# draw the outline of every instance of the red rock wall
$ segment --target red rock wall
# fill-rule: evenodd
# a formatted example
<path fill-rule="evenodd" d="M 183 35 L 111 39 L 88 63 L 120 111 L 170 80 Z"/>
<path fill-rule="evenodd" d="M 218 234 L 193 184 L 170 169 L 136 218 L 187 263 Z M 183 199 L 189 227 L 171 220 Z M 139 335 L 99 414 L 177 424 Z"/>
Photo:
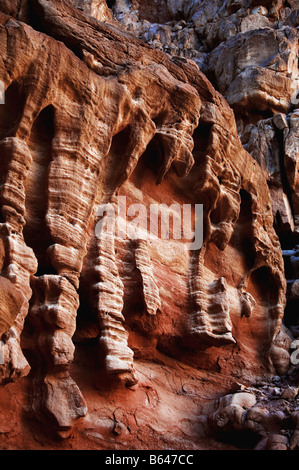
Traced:
<path fill-rule="evenodd" d="M 290 338 L 282 324 L 286 300 L 286 283 L 280 239 L 274 228 L 273 207 L 269 183 L 262 165 L 244 149 L 237 129 L 242 119 L 215 88 L 193 60 L 166 54 L 131 35 L 112 15 L 103 2 L 80 2 L 35 0 L 31 2 L 1 2 L 1 53 L 0 76 L 5 88 L 5 103 L 0 105 L 1 157 L 1 282 L 5 285 L 1 313 L 3 320 L 0 402 L 3 449 L 207 449 L 251 447 L 267 435 L 273 436 L 264 442 L 269 448 L 290 443 L 279 438 L 284 425 L 270 408 L 258 428 L 253 417 L 242 427 L 245 410 L 251 407 L 258 416 L 260 400 L 271 397 L 273 376 L 283 389 L 291 384 L 282 381 L 290 367 Z M 149 233 L 150 205 L 165 204 L 167 216 L 171 205 L 203 205 L 203 244 L 192 250 L 186 238 L 145 240 L 111 232 L 98 236 L 99 225 L 112 219 L 101 209 L 114 210 L 114 227 L 135 216 L 133 204 L 142 204 Z M 218 438 L 218 427 L 253 432 L 254 439 L 245 445 L 241 438 L 229 444 Z M 183 11 L 165 3 L 164 13 L 176 21 Z M 295 421 L 294 404 L 280 407 L 284 418 Z M 141 1 L 132 6 L 142 19 L 152 21 Z M 125 198 L 132 214 L 117 213 L 119 197 Z M 19 299 L 12 308 L 8 293 Z M 259 394 L 261 380 L 264 395 Z"/>

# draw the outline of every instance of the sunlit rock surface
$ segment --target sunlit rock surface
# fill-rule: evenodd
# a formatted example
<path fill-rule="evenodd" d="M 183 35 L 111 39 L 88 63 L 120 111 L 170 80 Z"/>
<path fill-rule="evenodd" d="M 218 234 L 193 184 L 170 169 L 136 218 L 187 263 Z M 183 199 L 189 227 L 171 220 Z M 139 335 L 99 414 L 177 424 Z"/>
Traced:
<path fill-rule="evenodd" d="M 297 448 L 297 377 L 293 359 L 298 307 L 298 118 L 297 107 L 298 45 L 296 5 L 266 2 L 262 6 L 247 2 L 159 2 L 126 2 L 38 0 L 16 2 L 0 1 L 0 77 L 5 87 L 5 103 L 0 105 L 1 197 L 0 239 L 2 356 L 0 398 L 0 425 L 3 448 L 158 449 Z M 161 225 L 151 209 L 158 208 L 170 225 Z M 201 242 L 191 237 L 201 223 Z M 234 430 L 239 431 L 230 444 L 224 436 Z M 249 441 L 241 437 L 250 430 L 252 437 Z M 200 205 L 203 217 L 196 218 Z"/>

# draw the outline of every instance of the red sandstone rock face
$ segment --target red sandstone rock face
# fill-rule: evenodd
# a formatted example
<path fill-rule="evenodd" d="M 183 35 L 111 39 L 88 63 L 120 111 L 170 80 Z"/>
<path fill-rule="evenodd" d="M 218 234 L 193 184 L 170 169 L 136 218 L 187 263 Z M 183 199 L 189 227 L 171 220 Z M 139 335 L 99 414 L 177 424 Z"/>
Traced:
<path fill-rule="evenodd" d="M 103 2 L 36 1 L 28 2 L 1 2 L 1 52 L 0 77 L 5 87 L 5 104 L 0 105 L 1 198 L 1 281 L 4 286 L 1 314 L 3 326 L 2 405 L 0 422 L 7 436 L 1 447 L 8 448 L 193 449 L 230 447 L 216 441 L 217 427 L 239 429 L 245 409 L 250 408 L 254 414 L 269 391 L 265 381 L 262 398 L 253 384 L 287 372 L 290 365 L 290 338 L 282 326 L 286 287 L 281 246 L 273 225 L 272 201 L 265 169 L 241 145 L 233 111 L 192 60 L 169 56 L 150 47 L 117 25 Z M 133 204 L 142 204 L 144 232 L 149 233 L 151 205 L 163 204 L 167 216 L 172 205 L 191 207 L 193 224 L 195 204 L 203 204 L 203 244 L 191 250 L 189 238 L 165 239 L 159 233 L 153 240 L 130 236 L 128 222 L 136 215 Z M 289 445 L 275 437 L 284 426 L 284 418 L 270 428 L 277 410 L 269 409 L 259 428 L 247 423 L 259 440 L 273 434 L 265 446 Z M 296 126 L 294 119 L 285 138 L 292 191 L 296 199 L 294 138 Z M 238 390 L 250 393 L 249 406 L 244 396 L 217 402 L 218 398 Z M 127 222 L 125 233 L 98 231 L 104 223 L 122 227 Z M 283 406 L 284 417 L 295 413 L 294 407 Z M 140 9 L 141 18 L 149 16 L 145 6 Z M 118 202 L 126 200 L 126 213 Z M 168 5 L 166 13 L 176 16 Z M 14 420 L 18 430 L 8 425 Z M 58 444 L 57 435 L 66 439 Z M 106 24 L 91 17 L 93 13 Z"/>

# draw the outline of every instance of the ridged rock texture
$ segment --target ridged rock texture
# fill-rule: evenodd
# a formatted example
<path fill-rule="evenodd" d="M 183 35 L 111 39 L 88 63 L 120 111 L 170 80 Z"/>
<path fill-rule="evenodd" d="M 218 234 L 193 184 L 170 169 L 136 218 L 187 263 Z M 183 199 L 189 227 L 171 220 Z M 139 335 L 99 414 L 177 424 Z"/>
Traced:
<path fill-rule="evenodd" d="M 102 0 L 0 0 L 0 79 L 5 91 L 0 108 L 0 264 L 0 332 L 2 336 L 0 356 L 0 449 L 298 449 L 299 426 L 297 400 L 299 381 L 295 340 L 299 335 L 298 311 L 299 287 L 299 225 L 298 164 L 299 158 L 298 1 L 274 1 L 142 0 L 106 2 Z M 186 214 L 189 208 L 191 233 L 201 223 L 202 243 L 194 248 L 184 228 L 184 236 L 174 236 L 176 218 Z M 166 235 L 150 208 L 155 207 L 173 222 Z M 198 206 L 202 207 L 202 219 L 196 220 Z"/>

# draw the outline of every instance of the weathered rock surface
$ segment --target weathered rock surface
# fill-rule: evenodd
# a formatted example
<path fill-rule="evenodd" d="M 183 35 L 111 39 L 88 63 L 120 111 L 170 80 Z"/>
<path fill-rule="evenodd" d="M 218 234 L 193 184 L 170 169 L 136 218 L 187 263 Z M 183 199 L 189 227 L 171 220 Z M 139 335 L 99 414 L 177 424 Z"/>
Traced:
<path fill-rule="evenodd" d="M 5 88 L 5 103 L 0 105 L 1 199 L 0 233 L 2 345 L 4 360 L 1 366 L 0 429 L 4 436 L 1 448 L 192 449 L 255 447 L 238 439 L 229 446 L 218 432 L 251 430 L 261 448 L 297 448 L 296 368 L 290 366 L 295 327 L 292 312 L 287 329 L 283 323 L 287 289 L 283 253 L 294 273 L 298 273 L 296 238 L 298 219 L 298 164 L 296 86 L 298 71 L 298 37 L 294 2 L 287 7 L 274 2 L 262 6 L 244 2 L 161 2 L 156 8 L 151 1 L 114 2 L 115 19 L 104 1 L 55 0 L 9 1 L 0 1 L 0 78 Z M 202 243 L 195 247 L 190 232 L 196 234 L 196 205 L 203 204 Z M 162 237 L 164 228 L 149 210 L 157 206 L 173 223 Z M 291 275 L 290 299 L 298 303 L 297 274 Z M 190 209 L 190 231 L 182 233 L 185 207 Z M 270 397 L 282 394 L 281 403 L 274 406 Z M 173 233 L 179 213 L 180 233 Z M 281 247 L 282 236 L 292 247 Z M 293 393 L 285 391 L 293 379 Z M 264 379 L 262 394 L 256 384 Z"/>

